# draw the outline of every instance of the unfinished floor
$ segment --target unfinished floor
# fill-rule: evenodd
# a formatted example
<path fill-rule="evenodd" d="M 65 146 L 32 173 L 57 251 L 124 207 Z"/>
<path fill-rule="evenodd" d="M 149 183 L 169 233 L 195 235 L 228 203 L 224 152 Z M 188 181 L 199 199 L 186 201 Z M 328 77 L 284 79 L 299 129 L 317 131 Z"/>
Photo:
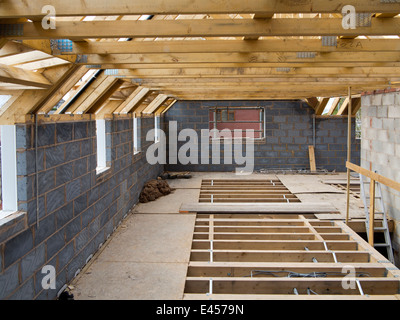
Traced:
<path fill-rule="evenodd" d="M 126 218 L 113 235 L 86 266 L 69 287 L 76 300 L 126 299 L 131 300 L 180 300 L 188 297 L 185 293 L 185 286 L 189 263 L 191 259 L 192 244 L 196 221 L 196 214 L 190 213 L 180 213 L 182 203 L 199 203 L 200 191 L 203 179 L 234 179 L 238 177 L 233 173 L 192 173 L 192 179 L 184 179 L 168 180 L 170 186 L 176 189 L 171 195 L 161 198 L 154 202 L 139 204 L 135 207 L 133 213 Z M 330 205 L 338 210 L 335 214 L 320 213 L 314 216 L 321 220 L 333 220 L 341 222 L 345 217 L 346 192 L 329 184 L 329 180 L 337 181 L 345 178 L 345 174 L 323 175 L 278 175 L 254 174 L 244 178 L 258 180 L 279 179 L 286 186 L 289 191 L 303 202 L 325 205 Z M 353 228 L 360 230 L 363 226 L 364 211 L 360 200 L 351 196 L 351 219 Z"/>

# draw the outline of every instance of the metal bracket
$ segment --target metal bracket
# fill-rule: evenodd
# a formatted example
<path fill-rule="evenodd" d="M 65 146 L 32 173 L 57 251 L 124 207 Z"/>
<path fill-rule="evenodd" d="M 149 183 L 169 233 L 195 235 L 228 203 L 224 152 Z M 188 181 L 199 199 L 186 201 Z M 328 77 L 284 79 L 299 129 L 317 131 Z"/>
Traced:
<path fill-rule="evenodd" d="M 359 27 L 371 27 L 372 15 L 371 13 L 357 13 L 356 16 L 356 26 Z"/>
<path fill-rule="evenodd" d="M 380 260 L 376 262 L 379 263 L 391 264 L 391 262 L 387 260 Z"/>
<path fill-rule="evenodd" d="M 88 59 L 88 56 L 86 55 L 77 55 L 77 57 L 75 63 L 83 63 L 83 64 L 87 63 Z"/>
<path fill-rule="evenodd" d="M 104 75 L 111 76 L 117 76 L 119 74 L 119 70 L 117 69 L 106 69 L 104 73 L 106 74 Z"/>
<path fill-rule="evenodd" d="M 322 39 L 322 46 L 335 47 L 337 47 L 337 37 L 335 36 L 322 36 L 321 41 Z"/>
<path fill-rule="evenodd" d="M 61 52 L 73 52 L 73 43 L 71 40 L 67 39 L 59 39 L 55 40 L 51 40 L 51 41 L 55 41 L 56 48 Z"/>
<path fill-rule="evenodd" d="M 291 68 L 276 68 L 277 73 L 278 72 L 282 72 L 289 73 L 291 70 Z"/>
<path fill-rule="evenodd" d="M 302 59 L 307 59 L 314 58 L 316 57 L 316 53 L 314 52 L 297 52 L 297 58 Z"/>

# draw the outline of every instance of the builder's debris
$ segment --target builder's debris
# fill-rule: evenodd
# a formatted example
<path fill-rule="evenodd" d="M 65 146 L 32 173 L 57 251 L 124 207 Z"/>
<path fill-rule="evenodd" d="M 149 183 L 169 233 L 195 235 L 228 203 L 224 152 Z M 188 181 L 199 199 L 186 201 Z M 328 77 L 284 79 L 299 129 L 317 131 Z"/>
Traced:
<path fill-rule="evenodd" d="M 255 172 L 255 173 L 262 174 L 281 174 L 286 175 L 284 174 L 289 174 L 318 175 L 326 175 L 333 174 L 333 175 L 337 174 L 335 170 L 331 172 L 327 171 L 329 170 L 317 168 L 317 170 L 316 171 L 312 171 L 308 169 L 260 169 L 256 171 Z"/>
<path fill-rule="evenodd" d="M 169 194 L 176 189 L 170 188 L 170 187 L 167 181 L 160 179 L 155 180 L 153 179 L 146 183 L 140 195 L 139 200 L 142 203 L 146 203 L 151 201 L 155 201 L 157 199 L 161 197 Z"/>
<path fill-rule="evenodd" d="M 168 172 L 164 172 L 160 177 L 164 180 L 169 179 L 188 179 L 192 178 L 192 174 L 191 176 L 190 172 L 172 173 Z"/>

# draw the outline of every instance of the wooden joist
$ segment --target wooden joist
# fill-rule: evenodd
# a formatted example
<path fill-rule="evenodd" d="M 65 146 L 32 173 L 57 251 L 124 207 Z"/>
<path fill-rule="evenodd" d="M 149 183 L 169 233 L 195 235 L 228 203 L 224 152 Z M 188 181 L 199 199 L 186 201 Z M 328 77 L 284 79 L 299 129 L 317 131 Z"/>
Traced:
<path fill-rule="evenodd" d="M 260 19 L 256 21 L 252 19 L 206 19 L 184 20 L 155 20 L 137 21 L 127 20 L 105 21 L 83 21 L 78 24 L 72 21 L 63 21 L 57 22 L 57 28 L 46 30 L 41 27 L 40 22 L 35 23 L 29 22 L 20 24 L 24 32 L 20 35 L 5 37 L 22 40 L 31 39 L 67 39 L 108 38 L 122 38 L 126 37 L 133 38 L 180 37 L 234 37 L 289 36 L 335 36 L 339 35 L 356 37 L 360 35 L 371 36 L 377 36 L 397 34 L 400 23 L 400 18 L 386 19 L 372 18 L 373 28 L 367 27 L 359 27 L 355 29 L 343 29 L 342 24 L 342 19 L 336 18 L 315 19 L 301 18 L 294 18 L 290 19 Z"/>
<path fill-rule="evenodd" d="M 398 278 L 400 271 L 391 264 L 379 253 L 342 222 L 320 220 L 298 215 L 274 215 L 266 214 L 252 215 L 234 214 L 198 214 L 196 219 L 190 259 L 185 286 L 185 299 L 205 299 L 211 296 L 222 299 L 228 296 L 243 299 L 255 299 L 267 297 L 271 299 L 302 299 L 316 296 L 327 299 L 339 299 L 343 297 L 363 300 L 367 294 L 375 299 L 397 298 L 400 282 Z M 354 272 L 354 285 L 350 287 L 343 286 L 343 280 L 349 271 L 343 267 L 352 268 Z"/>
<path fill-rule="evenodd" d="M 276 13 L 329 13 L 342 14 L 343 1 L 335 0 L 327 2 L 315 1 L 308 1 L 298 2 L 273 0 L 269 1 L 250 0 L 246 1 L 236 0 L 225 2 L 223 6 L 219 3 L 211 0 L 204 0 L 195 4 L 189 0 L 154 0 L 150 2 L 122 0 L 111 4 L 101 2 L 94 0 L 87 0 L 83 3 L 78 0 L 72 0 L 68 2 L 60 0 L 53 0 L 51 4 L 56 8 L 57 16 L 100 16 L 123 15 L 150 15 L 157 14 L 162 15 L 185 14 L 230 14 L 234 13 L 243 14 L 254 14 L 264 16 Z M 42 8 L 49 3 L 44 0 L 37 0 L 29 4 L 22 0 L 4 0 L 0 9 L 0 19 L 11 18 L 29 17 L 33 19 L 45 17 L 45 13 L 42 12 Z M 398 3 L 385 3 L 383 4 L 379 1 L 348 0 L 346 4 L 351 5 L 357 8 L 357 12 L 380 13 L 387 13 L 392 14 L 399 13 Z"/>
<path fill-rule="evenodd" d="M 269 39 L 267 40 L 248 41 L 236 40 L 199 40 L 149 41 L 137 42 L 133 41 L 125 42 L 74 42 L 72 52 L 75 54 L 157 54 L 168 52 L 169 53 L 243 53 L 266 52 L 398 52 L 400 49 L 400 40 L 396 39 L 359 39 L 349 40 L 339 39 L 337 46 L 323 46 L 320 39 Z M 60 52 L 66 54 L 71 54 L 71 52 Z"/>
<path fill-rule="evenodd" d="M 202 203 L 239 203 L 243 202 L 262 203 L 287 203 L 300 202 L 300 200 L 285 187 L 280 180 L 276 179 L 272 180 L 259 180 L 253 179 L 249 180 L 227 179 L 202 179 L 199 202 Z"/>
<path fill-rule="evenodd" d="M 184 213 L 189 212 L 208 213 L 206 212 L 223 213 L 235 212 L 258 213 L 286 213 L 290 214 L 297 213 L 335 213 L 339 211 L 332 205 L 321 203 L 284 203 L 280 204 L 272 203 L 253 203 L 250 201 L 248 202 L 253 204 L 250 206 L 245 203 L 239 203 L 235 204 L 229 203 L 217 203 L 213 204 L 209 203 L 184 203 L 181 205 L 180 212 Z"/>

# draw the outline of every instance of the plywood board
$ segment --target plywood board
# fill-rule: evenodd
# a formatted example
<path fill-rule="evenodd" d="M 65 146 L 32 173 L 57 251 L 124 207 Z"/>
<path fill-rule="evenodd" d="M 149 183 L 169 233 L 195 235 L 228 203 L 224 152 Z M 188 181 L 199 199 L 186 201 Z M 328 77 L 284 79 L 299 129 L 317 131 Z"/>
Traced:
<path fill-rule="evenodd" d="M 307 175 L 278 175 L 277 177 L 281 180 L 284 185 L 294 194 L 307 193 L 343 193 L 332 186 L 322 183 L 321 180 L 317 176 Z"/>

